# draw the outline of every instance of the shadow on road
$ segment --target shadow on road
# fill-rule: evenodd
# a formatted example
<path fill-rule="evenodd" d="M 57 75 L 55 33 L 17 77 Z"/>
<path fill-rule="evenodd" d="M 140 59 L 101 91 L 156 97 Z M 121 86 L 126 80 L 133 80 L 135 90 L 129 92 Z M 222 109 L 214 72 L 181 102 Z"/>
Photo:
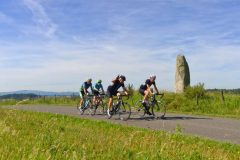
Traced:
<path fill-rule="evenodd" d="M 153 117 L 137 117 L 139 118 L 134 117 L 130 117 L 129 120 L 142 120 L 149 121 L 158 120 Z"/>
<path fill-rule="evenodd" d="M 144 120 L 148 121 L 159 120 L 199 120 L 203 119 L 204 120 L 212 120 L 212 118 L 201 117 L 185 116 L 166 116 L 163 118 L 157 119 L 151 116 L 146 116 L 144 117 L 130 117 L 129 120 Z"/>
<path fill-rule="evenodd" d="M 161 119 L 166 120 L 192 120 L 196 119 L 197 120 L 201 119 L 208 120 L 212 120 L 212 118 L 199 117 L 185 116 L 176 116 L 166 117 L 165 115 L 165 117 Z"/>

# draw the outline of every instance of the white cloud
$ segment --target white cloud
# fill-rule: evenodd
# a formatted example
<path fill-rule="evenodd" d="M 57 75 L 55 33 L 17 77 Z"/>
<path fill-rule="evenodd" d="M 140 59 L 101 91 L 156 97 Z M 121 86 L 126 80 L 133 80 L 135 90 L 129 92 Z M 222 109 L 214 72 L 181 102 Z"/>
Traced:
<path fill-rule="evenodd" d="M 35 0 L 23 0 L 24 4 L 32 12 L 33 16 L 33 21 L 34 21 L 36 25 L 36 29 L 27 27 L 25 32 L 29 31 L 41 34 L 47 36 L 45 37 L 50 37 L 54 36 L 55 33 L 57 29 L 57 25 L 54 23 L 52 21 L 47 14 L 44 8 L 40 3 L 39 1 Z"/>
<path fill-rule="evenodd" d="M 239 50 L 240 52 L 240 47 L 236 45 L 221 45 L 223 46 L 215 45 L 209 45 L 207 46 L 202 46 L 202 48 L 195 49 L 192 53 L 187 56 L 187 59 L 189 63 L 191 73 L 192 85 L 197 84 L 195 83 L 201 82 L 205 83 L 207 88 L 234 88 L 239 87 L 240 72 L 239 70 L 240 66 L 239 62 L 240 58 Z"/>
<path fill-rule="evenodd" d="M 5 23 L 9 24 L 13 23 L 13 19 L 5 14 L 1 12 L 0 13 L 0 23 Z"/>
<path fill-rule="evenodd" d="M 4 14 L 0 12 L 0 22 L 5 21 L 7 18 L 8 17 Z"/>
<path fill-rule="evenodd" d="M 240 47 L 233 45 L 226 45 L 218 46 L 211 44 L 204 46 L 204 44 L 199 45 L 200 47 L 188 49 L 188 45 L 170 46 L 162 46 L 155 48 L 147 48 L 143 46 L 138 47 L 109 41 L 97 41 L 96 39 L 85 41 L 79 37 L 75 38 L 78 41 L 72 42 L 53 41 L 39 44 L 12 44 L 9 48 L 5 47 L 5 53 L 10 53 L 0 56 L 3 58 L 1 62 L 2 66 L 0 72 L 8 76 L 1 79 L 0 83 L 4 84 L 8 83 L 13 85 L 1 86 L 3 91 L 8 86 L 8 90 L 27 89 L 36 89 L 61 91 L 74 90 L 78 89 L 80 83 L 89 77 L 91 77 L 95 80 L 100 78 L 103 79 L 105 87 L 109 84 L 111 79 L 118 74 L 126 74 L 128 83 L 133 83 L 136 88 L 148 77 L 150 73 L 154 73 L 158 76 L 157 83 L 160 89 L 170 90 L 174 90 L 175 59 L 177 54 L 182 53 L 178 48 L 183 48 L 183 53 L 186 57 L 190 67 L 191 75 L 191 84 L 193 85 L 199 82 L 205 83 L 207 88 L 219 88 L 226 87 L 233 88 L 237 85 L 237 81 L 240 77 L 236 74 L 239 67 L 238 60 L 240 59 L 239 54 Z M 26 68 L 23 64 L 17 66 L 18 62 L 13 61 L 18 55 L 14 53 L 21 49 L 27 48 L 28 51 L 21 54 L 23 63 L 29 64 Z M 231 75 L 231 84 L 225 84 L 225 77 Z M 16 65 L 12 67 L 4 65 L 8 61 Z M 17 81 L 19 83 L 13 83 Z M 15 51 L 13 46 L 15 46 Z"/>
<path fill-rule="evenodd" d="M 119 74 L 126 74 L 129 83 L 133 83 L 136 87 L 142 83 L 147 78 L 150 73 L 155 73 L 161 75 L 158 79 L 161 84 L 162 89 L 170 86 L 174 83 L 164 79 L 171 79 L 170 75 L 164 77 L 165 73 L 169 74 L 169 62 L 165 62 L 153 63 L 151 57 L 149 57 L 149 50 L 145 50 L 118 45 L 102 44 L 95 49 L 84 49 L 88 46 L 84 46 L 83 49 L 76 44 L 68 44 L 60 42 L 48 43 L 50 44 L 41 45 L 41 47 L 45 48 L 48 53 L 52 53 L 49 58 L 46 53 L 45 56 L 42 56 L 40 61 L 33 60 L 36 59 L 23 54 L 23 64 L 25 58 L 25 63 L 33 64 L 37 65 L 38 63 L 42 66 L 36 68 L 34 67 L 24 67 L 24 65 L 17 65 L 11 68 L 3 65 L 0 71 L 7 76 L 0 80 L 1 84 L 8 83 L 14 85 L 6 85 L 1 89 L 8 88 L 9 90 L 24 89 L 39 89 L 37 88 L 48 90 L 74 90 L 79 87 L 83 80 L 91 77 L 95 80 L 100 78 L 103 79 L 105 86 L 109 84 L 112 78 Z M 33 52 L 35 46 L 32 46 Z M 38 50 L 37 45 L 35 50 Z M 18 83 L 14 84 L 15 80 Z"/>
<path fill-rule="evenodd" d="M 19 42 L 14 41 L 7 43 L 0 42 L 0 72 L 6 76 L 0 79 L 0 83 L 6 85 L 0 86 L 0 90 L 36 89 L 61 91 L 64 90 L 77 90 L 81 82 L 90 77 L 97 79 L 103 79 L 105 86 L 109 84 L 110 80 L 119 73 L 126 74 L 128 83 L 132 83 L 137 87 L 147 78 L 150 73 L 154 73 L 158 76 L 157 81 L 160 89 L 174 90 L 175 61 L 177 54 L 184 54 L 189 63 L 191 74 L 192 84 L 199 82 L 204 82 L 208 88 L 216 88 L 227 87 L 232 88 L 237 87 L 239 76 L 239 55 L 240 47 L 238 47 L 240 41 L 237 35 L 239 23 L 233 23 L 236 18 L 229 13 L 223 14 L 227 11 L 222 8 L 211 8 L 215 5 L 211 2 L 209 7 L 206 3 L 187 3 L 171 1 L 163 3 L 155 1 L 150 1 L 153 3 L 141 3 L 134 5 L 127 3 L 118 2 L 93 3 L 90 1 L 85 3 L 77 1 L 61 1 L 65 6 L 55 5 L 55 2 L 45 1 L 24 0 L 24 4 L 31 11 L 35 25 L 29 24 L 24 24 L 26 34 L 36 34 L 54 38 L 43 41 L 36 35 L 36 39 Z M 229 81 L 230 83 L 226 83 L 226 77 L 231 77 Z M 4 17 L 0 12 L 0 21 Z M 50 17 L 55 17 L 55 24 L 53 21 Z M 46 9 L 46 4 L 51 5 Z M 58 27 L 60 32 L 55 32 Z M 62 19 L 62 13 L 66 13 Z M 54 13 L 55 10 L 61 13 Z M 219 14 L 224 16 L 219 18 Z"/>

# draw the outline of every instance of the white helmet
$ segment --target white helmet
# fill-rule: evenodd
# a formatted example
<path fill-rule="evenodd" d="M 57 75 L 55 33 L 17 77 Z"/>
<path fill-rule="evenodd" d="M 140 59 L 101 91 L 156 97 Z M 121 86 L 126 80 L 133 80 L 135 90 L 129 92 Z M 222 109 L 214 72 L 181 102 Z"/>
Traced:
<path fill-rule="evenodd" d="M 156 75 L 152 74 L 150 75 L 150 79 L 156 80 L 154 79 L 156 79 Z"/>

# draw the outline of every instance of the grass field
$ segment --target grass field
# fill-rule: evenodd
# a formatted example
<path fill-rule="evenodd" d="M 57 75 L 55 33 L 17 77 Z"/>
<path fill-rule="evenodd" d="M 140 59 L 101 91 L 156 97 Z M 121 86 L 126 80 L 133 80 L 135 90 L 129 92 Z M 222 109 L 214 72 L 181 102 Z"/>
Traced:
<path fill-rule="evenodd" d="M 11 110 L 0 108 L 0 159 L 4 160 L 11 159 L 105 159 L 190 159 L 202 159 L 237 160 L 240 156 L 240 146 L 226 143 L 221 143 L 195 137 L 189 137 L 182 135 L 179 129 L 176 129 L 176 134 L 171 134 L 160 131 L 153 131 L 149 130 L 123 126 L 101 121 L 96 121 L 77 118 L 60 115 Z"/>
<path fill-rule="evenodd" d="M 211 93 L 206 93 L 204 97 L 199 98 L 198 103 L 197 105 L 196 100 L 197 99 L 187 97 L 183 94 L 178 94 L 165 92 L 164 98 L 163 98 L 166 103 L 167 107 L 167 112 L 182 113 L 192 114 L 205 115 L 213 116 L 226 117 L 236 118 L 240 119 L 240 95 L 236 94 L 225 94 L 225 99 L 224 103 L 221 99 L 221 97 L 220 93 L 213 92 Z M 33 99 L 22 102 L 19 104 L 41 104 L 52 105 L 50 104 L 59 105 L 66 105 L 75 106 L 79 100 L 79 98 L 77 97 L 40 97 L 42 98 Z M 132 105 L 137 101 L 141 99 L 141 96 L 135 92 L 135 94 L 131 97 L 129 101 Z M 10 100 L 8 101 L 0 102 L 0 106 L 3 105 L 12 105 L 18 103 L 16 100 Z"/>
<path fill-rule="evenodd" d="M 186 113 L 193 114 L 206 115 L 223 117 L 240 118 L 240 95 L 234 94 L 225 94 L 225 100 L 226 101 L 222 102 L 220 93 L 208 93 L 203 97 L 198 99 L 198 105 L 195 98 L 188 98 L 181 94 L 177 94 L 169 93 L 163 98 L 166 102 L 167 106 L 169 112 Z"/>

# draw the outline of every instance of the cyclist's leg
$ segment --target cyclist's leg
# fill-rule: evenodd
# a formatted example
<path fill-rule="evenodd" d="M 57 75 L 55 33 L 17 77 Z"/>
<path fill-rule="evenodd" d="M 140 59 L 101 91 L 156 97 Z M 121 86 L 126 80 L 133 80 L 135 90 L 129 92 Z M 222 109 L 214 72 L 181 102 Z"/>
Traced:
<path fill-rule="evenodd" d="M 109 86 L 107 90 L 107 96 L 109 97 L 108 106 L 107 113 L 109 117 L 111 116 L 111 112 L 113 103 L 113 99 L 114 93 L 112 89 L 111 90 L 111 86 Z"/>
<path fill-rule="evenodd" d="M 113 96 L 109 97 L 108 108 L 110 110 L 112 110 L 113 101 L 113 97 L 111 97 Z"/>
<path fill-rule="evenodd" d="M 112 109 L 113 99 L 113 92 L 111 86 L 108 86 L 107 91 L 107 95 L 109 98 L 108 105 L 108 109 Z"/>
<path fill-rule="evenodd" d="M 93 93 L 94 95 L 93 100 L 93 104 L 95 108 L 99 105 L 99 94 L 101 94 L 97 91 L 95 89 Z"/>
<path fill-rule="evenodd" d="M 97 91 L 93 90 L 93 103 L 91 104 L 96 105 L 96 92 Z"/>
<path fill-rule="evenodd" d="M 144 97 L 143 101 L 146 102 L 148 101 L 148 97 L 150 93 L 148 90 L 144 90 Z"/>
<path fill-rule="evenodd" d="M 108 94 L 109 98 L 108 105 L 107 113 L 108 117 L 111 117 L 111 114 L 113 102 L 113 95 L 112 94 Z"/>
<path fill-rule="evenodd" d="M 84 98 L 85 95 L 83 91 L 80 91 L 79 95 L 80 94 L 81 101 L 80 99 L 80 107 L 82 107 L 83 106 Z"/>
<path fill-rule="evenodd" d="M 149 90 L 145 90 L 144 93 L 144 98 L 142 103 L 145 108 L 146 112 L 148 115 L 152 115 L 152 114 L 149 110 L 149 106 L 147 105 L 148 101 L 148 97 L 150 93 Z"/>
<path fill-rule="evenodd" d="M 99 91 L 96 97 L 96 105 L 99 105 L 101 100 L 101 97 Z"/>
<path fill-rule="evenodd" d="M 146 102 L 147 94 L 148 96 L 147 90 L 144 89 L 140 87 L 139 89 L 139 93 L 143 96 L 142 104 L 146 110 Z"/>

